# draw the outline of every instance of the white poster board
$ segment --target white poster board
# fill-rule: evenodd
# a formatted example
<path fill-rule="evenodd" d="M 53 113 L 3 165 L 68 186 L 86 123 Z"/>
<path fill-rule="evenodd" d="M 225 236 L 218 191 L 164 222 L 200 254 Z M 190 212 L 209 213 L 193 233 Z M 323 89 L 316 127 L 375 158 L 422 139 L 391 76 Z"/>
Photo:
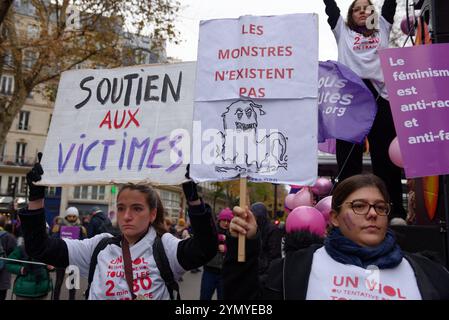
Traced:
<path fill-rule="evenodd" d="M 44 171 L 42 184 L 53 185 L 100 184 L 135 182 L 150 182 L 156 184 L 179 184 L 184 180 L 186 162 L 182 159 L 187 156 L 182 150 L 189 149 L 192 124 L 193 104 L 193 88 L 195 72 L 195 62 L 168 65 L 142 66 L 101 70 L 88 69 L 63 73 L 59 85 L 55 107 L 43 154 L 42 164 Z"/>
<path fill-rule="evenodd" d="M 244 16 L 237 19 L 221 19 L 201 22 L 200 29 L 195 98 L 193 135 L 198 138 L 193 140 L 191 166 L 191 176 L 197 181 L 216 181 L 232 179 L 244 176 L 253 181 L 292 184 L 313 184 L 317 175 L 317 106 L 318 84 L 318 19 L 316 14 L 293 14 L 277 16 Z"/>
<path fill-rule="evenodd" d="M 231 99 L 242 97 L 273 99 L 286 99 L 315 98 L 317 94 L 318 52 L 318 18 L 316 14 L 292 14 L 275 16 L 243 16 L 237 19 L 221 19 L 201 21 L 200 28 L 198 52 L 197 81 L 195 96 L 195 101 L 213 101 Z"/>

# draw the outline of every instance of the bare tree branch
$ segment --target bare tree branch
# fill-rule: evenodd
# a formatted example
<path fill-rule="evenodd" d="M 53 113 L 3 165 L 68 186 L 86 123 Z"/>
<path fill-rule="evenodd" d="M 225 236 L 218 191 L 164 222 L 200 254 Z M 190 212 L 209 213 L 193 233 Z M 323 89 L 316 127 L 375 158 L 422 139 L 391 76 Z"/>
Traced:
<path fill-rule="evenodd" d="M 40 30 L 35 37 L 31 35 L 27 37 L 24 31 L 16 26 L 21 19 L 14 19 L 14 7 L 10 7 L 3 23 L 7 35 L 0 39 L 0 75 L 6 72 L 14 76 L 14 91 L 12 96 L 4 96 L 0 94 L 0 144 L 3 142 L 15 116 L 20 110 L 29 94 L 36 88 L 42 86 L 54 86 L 54 81 L 59 79 L 60 73 L 73 68 L 80 63 L 88 62 L 94 66 L 99 63 L 103 66 L 118 66 L 122 64 L 125 52 L 122 48 L 125 42 L 125 33 L 131 31 L 138 36 L 146 36 L 153 35 L 150 47 L 143 49 L 156 53 L 161 42 L 155 40 L 176 39 L 177 35 L 174 25 L 174 19 L 180 4 L 171 0 L 63 0 L 56 1 L 30 0 L 30 4 L 35 10 L 35 24 Z M 74 15 L 76 21 L 72 20 L 72 15 L 68 16 L 69 8 L 79 12 L 79 16 Z M 3 65 L 5 55 L 10 55 L 12 63 L 7 66 Z M 0 8 L 7 2 L 14 1 L 2 1 Z M 127 26 L 131 25 L 131 30 L 127 30 Z"/>

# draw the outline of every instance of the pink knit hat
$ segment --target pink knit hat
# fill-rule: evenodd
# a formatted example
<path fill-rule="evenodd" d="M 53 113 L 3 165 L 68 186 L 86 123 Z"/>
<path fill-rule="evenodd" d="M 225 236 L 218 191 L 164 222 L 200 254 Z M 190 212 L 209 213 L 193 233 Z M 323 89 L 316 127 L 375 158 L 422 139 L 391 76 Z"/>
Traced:
<path fill-rule="evenodd" d="M 218 216 L 218 221 L 223 220 L 231 221 L 233 217 L 233 214 L 231 209 L 227 207 L 220 212 Z"/>

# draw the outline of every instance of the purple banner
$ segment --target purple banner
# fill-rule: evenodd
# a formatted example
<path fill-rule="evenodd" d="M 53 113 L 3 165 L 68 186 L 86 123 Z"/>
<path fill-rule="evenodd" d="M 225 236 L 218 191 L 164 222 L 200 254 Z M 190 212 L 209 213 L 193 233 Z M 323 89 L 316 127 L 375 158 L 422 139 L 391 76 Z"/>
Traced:
<path fill-rule="evenodd" d="M 318 149 L 323 152 L 331 154 L 336 154 L 336 139 L 326 139 L 324 142 L 318 143 Z"/>
<path fill-rule="evenodd" d="M 407 178 L 449 174 L 449 58 L 449 44 L 432 44 L 401 48 L 380 50 L 380 55 L 384 76 L 388 91 L 394 121 L 403 160 L 405 173 Z"/>
<path fill-rule="evenodd" d="M 358 76 L 347 67 L 335 61 L 319 62 L 319 123 L 318 142 L 323 142 L 329 138 L 334 138 L 361 144 L 371 129 L 377 110 L 373 95 Z"/>
<path fill-rule="evenodd" d="M 79 239 L 80 237 L 80 229 L 82 229 L 78 226 L 61 226 L 60 231 L 60 237 L 62 238 L 75 239 Z"/>

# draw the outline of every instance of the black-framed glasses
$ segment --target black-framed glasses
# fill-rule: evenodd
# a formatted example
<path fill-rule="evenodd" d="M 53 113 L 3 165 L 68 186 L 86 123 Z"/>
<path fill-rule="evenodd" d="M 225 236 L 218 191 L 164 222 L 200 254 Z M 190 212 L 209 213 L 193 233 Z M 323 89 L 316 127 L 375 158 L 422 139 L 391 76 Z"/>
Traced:
<path fill-rule="evenodd" d="M 363 200 L 355 200 L 348 202 L 344 202 L 348 204 L 349 204 L 354 213 L 358 215 L 367 215 L 371 208 L 372 207 L 379 216 L 388 216 L 391 210 L 391 208 L 390 204 L 384 201 L 379 201 L 373 204 L 371 204 L 367 201 Z"/>

